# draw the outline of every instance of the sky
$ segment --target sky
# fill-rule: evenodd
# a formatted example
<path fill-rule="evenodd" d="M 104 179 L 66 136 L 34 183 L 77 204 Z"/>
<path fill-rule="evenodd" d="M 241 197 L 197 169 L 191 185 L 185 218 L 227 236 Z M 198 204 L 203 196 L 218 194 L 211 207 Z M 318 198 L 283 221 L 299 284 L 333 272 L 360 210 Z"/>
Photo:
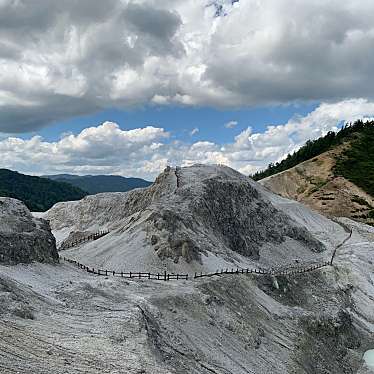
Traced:
<path fill-rule="evenodd" d="M 166 165 L 188 165 L 196 163 L 215 163 L 228 165 L 248 175 L 279 160 L 309 140 L 338 129 L 343 123 L 374 116 L 374 74 L 374 2 L 366 0 L 311 0 L 307 2 L 296 0 L 111 0 L 102 1 L 79 0 L 0 0 L 0 167 L 36 175 L 63 173 L 82 174 L 114 174 L 154 179 Z"/>

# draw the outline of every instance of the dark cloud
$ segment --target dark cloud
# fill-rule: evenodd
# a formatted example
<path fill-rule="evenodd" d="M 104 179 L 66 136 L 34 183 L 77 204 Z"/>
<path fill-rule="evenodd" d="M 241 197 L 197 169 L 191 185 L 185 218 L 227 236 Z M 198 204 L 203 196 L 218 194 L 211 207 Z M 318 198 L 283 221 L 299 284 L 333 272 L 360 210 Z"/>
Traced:
<path fill-rule="evenodd" d="M 0 59 L 8 60 L 6 59 L 12 60 L 16 60 L 20 58 L 21 56 L 21 51 L 15 46 L 4 42 L 0 42 Z"/>
<path fill-rule="evenodd" d="M 127 107 L 150 104 L 174 105 L 244 106 L 282 104 L 303 101 L 333 101 L 357 97 L 373 99 L 374 31 L 374 3 L 368 0 L 326 1 L 301 2 L 296 0 L 233 1 L 229 0 L 201 1 L 110 0 L 102 1 L 79 0 L 49 1 L 45 0 L 1 0 L 0 5 L 0 132 L 22 132 L 31 131 L 63 118 L 87 113 L 109 107 Z"/>
<path fill-rule="evenodd" d="M 1 132 L 10 133 L 32 132 L 55 122 L 70 117 L 90 114 L 102 109 L 100 106 L 96 105 L 94 101 L 88 98 L 72 98 L 68 96 L 60 95 L 53 95 L 52 97 L 43 99 L 43 105 L 26 106 L 18 105 L 11 105 L 3 107 L 0 112 L 0 124 Z"/>
<path fill-rule="evenodd" d="M 145 4 L 130 3 L 124 11 L 124 17 L 127 22 L 134 27 L 137 32 L 148 34 L 155 38 L 166 39 L 171 39 L 175 34 L 181 24 L 181 20 L 179 15 L 168 10 L 151 8 Z"/>

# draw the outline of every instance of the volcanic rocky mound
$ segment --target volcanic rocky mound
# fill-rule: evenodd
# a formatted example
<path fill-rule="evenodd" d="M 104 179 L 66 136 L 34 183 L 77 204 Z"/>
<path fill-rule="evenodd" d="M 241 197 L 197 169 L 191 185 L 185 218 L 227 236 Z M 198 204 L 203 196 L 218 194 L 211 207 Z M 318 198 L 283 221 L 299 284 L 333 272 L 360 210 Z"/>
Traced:
<path fill-rule="evenodd" d="M 21 202 L 15 199 L 0 197 L 0 263 L 7 264 L 30 263 L 34 261 L 51 263 L 58 262 L 58 256 L 55 239 L 51 232 L 48 222 L 42 219 L 33 218 L 26 206 Z"/>
<path fill-rule="evenodd" d="M 233 252 L 255 260 L 259 259 L 259 250 L 263 244 L 280 244 L 288 240 L 312 252 L 321 252 L 326 248 L 304 228 L 287 215 L 273 206 L 256 182 L 228 167 L 196 165 L 189 167 L 174 169 L 167 167 L 150 187 L 123 193 L 109 193 L 89 196 L 78 202 L 56 204 L 47 214 L 47 218 L 51 220 L 52 229 L 58 230 L 71 227 L 71 235 L 77 232 L 94 231 L 93 227 L 101 229 L 108 229 L 113 233 L 131 233 L 139 229 L 146 233 L 146 240 L 161 259 L 172 258 L 177 264 L 182 256 L 187 262 L 201 262 L 201 255 L 209 252 L 224 257 Z"/>

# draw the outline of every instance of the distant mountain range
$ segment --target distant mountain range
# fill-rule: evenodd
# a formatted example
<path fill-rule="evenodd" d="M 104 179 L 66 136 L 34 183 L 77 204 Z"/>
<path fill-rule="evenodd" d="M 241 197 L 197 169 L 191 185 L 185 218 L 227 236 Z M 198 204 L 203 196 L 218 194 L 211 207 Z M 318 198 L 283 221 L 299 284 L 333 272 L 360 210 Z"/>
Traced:
<path fill-rule="evenodd" d="M 7 169 L 0 169 L 0 196 L 5 197 L 11 197 L 23 201 L 31 211 L 43 211 L 47 210 L 57 202 L 66 201 L 77 200 L 81 199 L 88 194 L 88 193 L 70 184 L 39 177 L 26 175 Z"/>
<path fill-rule="evenodd" d="M 142 188 L 147 187 L 153 183 L 140 178 L 129 178 L 113 175 L 88 175 L 82 176 L 67 174 L 59 174 L 57 175 L 45 175 L 44 178 L 59 182 L 67 183 L 88 192 L 88 194 L 95 194 L 105 192 L 125 192 L 137 188 Z"/>
<path fill-rule="evenodd" d="M 53 175 L 40 177 L 26 175 L 7 169 L 0 169 L 0 196 L 5 197 L 11 197 L 23 201 L 31 211 L 46 211 L 58 202 L 79 200 L 88 195 L 104 192 L 125 192 L 136 188 L 149 186 L 151 182 L 138 178 L 127 178 L 119 176 L 106 175 L 92 176 L 93 175 L 80 176 L 67 174 Z"/>

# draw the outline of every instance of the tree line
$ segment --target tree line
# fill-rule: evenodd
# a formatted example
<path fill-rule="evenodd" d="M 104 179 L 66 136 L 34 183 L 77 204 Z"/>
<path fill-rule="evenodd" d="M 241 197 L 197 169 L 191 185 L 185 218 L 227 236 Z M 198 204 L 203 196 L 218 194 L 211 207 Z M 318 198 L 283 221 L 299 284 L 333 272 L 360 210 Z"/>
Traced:
<path fill-rule="evenodd" d="M 254 180 L 260 180 L 291 168 L 303 162 L 319 155 L 348 140 L 353 140 L 350 150 L 344 152 L 344 157 L 336 164 L 335 172 L 344 176 L 350 180 L 353 178 L 352 182 L 360 186 L 360 179 L 364 174 L 364 169 L 371 167 L 373 171 L 373 164 L 369 158 L 368 152 L 372 155 L 374 145 L 373 141 L 374 137 L 374 121 L 366 121 L 358 120 L 353 123 L 345 123 L 338 132 L 329 131 L 326 135 L 315 140 L 309 140 L 298 150 L 290 154 L 288 154 L 286 158 L 279 162 L 269 164 L 265 170 L 259 171 L 251 176 Z M 370 183 L 370 177 L 366 176 L 364 185 L 370 186 L 370 190 L 374 193 L 374 180 Z M 351 168 L 359 166 L 355 173 L 351 173 Z M 355 138 L 355 134 L 361 136 Z"/>

